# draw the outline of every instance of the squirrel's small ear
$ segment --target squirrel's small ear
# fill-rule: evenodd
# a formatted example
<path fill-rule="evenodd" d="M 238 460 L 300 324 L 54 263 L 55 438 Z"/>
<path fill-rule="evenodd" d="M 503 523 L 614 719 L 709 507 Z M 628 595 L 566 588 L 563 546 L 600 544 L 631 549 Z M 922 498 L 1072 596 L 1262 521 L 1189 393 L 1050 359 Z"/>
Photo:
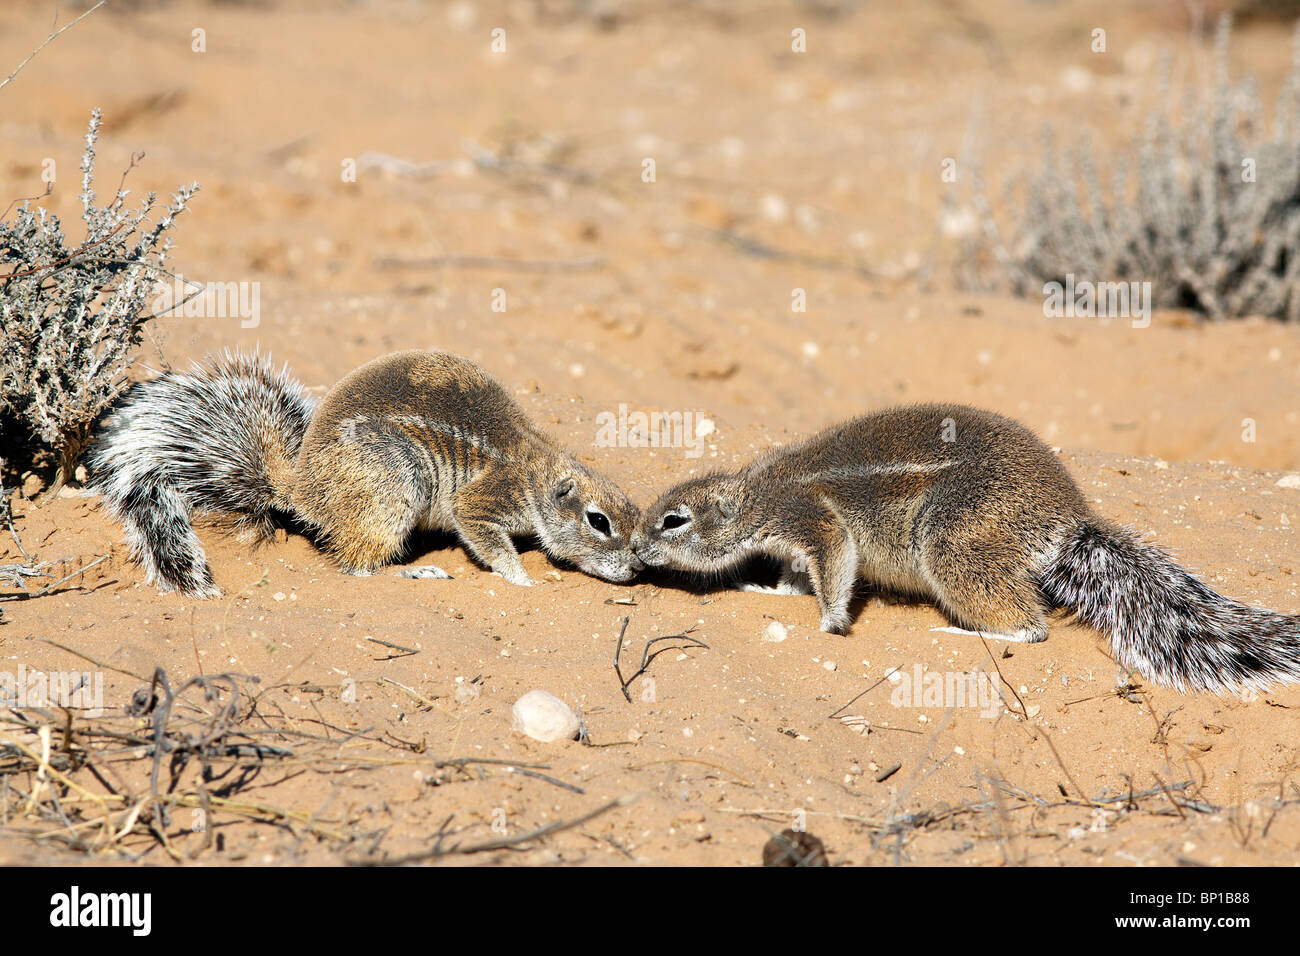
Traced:
<path fill-rule="evenodd" d="M 555 487 L 553 492 L 555 500 L 561 500 L 572 492 L 575 486 L 574 480 L 570 477 L 566 477 L 559 482 Z"/>
<path fill-rule="evenodd" d="M 725 496 L 715 499 L 715 507 L 722 517 L 728 521 L 735 520 L 739 513 L 739 507 L 735 500 Z"/>

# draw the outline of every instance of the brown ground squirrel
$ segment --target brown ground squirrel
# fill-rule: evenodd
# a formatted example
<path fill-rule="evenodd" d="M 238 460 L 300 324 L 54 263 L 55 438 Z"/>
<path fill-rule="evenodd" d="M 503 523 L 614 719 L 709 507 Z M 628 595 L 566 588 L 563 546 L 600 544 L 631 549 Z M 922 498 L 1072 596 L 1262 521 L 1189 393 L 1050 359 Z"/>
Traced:
<path fill-rule="evenodd" d="M 610 581 L 628 581 L 642 566 L 628 545 L 639 511 L 614 483 L 582 465 L 531 420 L 501 386 L 473 362 L 449 353 L 411 350 L 386 355 L 354 370 L 330 390 L 317 409 L 286 370 L 274 371 L 267 358 L 228 354 L 186 373 L 175 372 L 133 387 L 108 417 L 87 460 L 109 512 L 124 522 L 132 551 L 160 589 L 204 597 L 219 594 L 190 518 L 193 511 L 207 512 L 252 539 L 264 538 L 275 526 L 276 511 L 304 521 L 348 573 L 367 574 L 399 557 L 413 531 L 423 528 L 455 531 L 471 555 L 513 584 L 531 585 L 511 536 L 535 535 L 546 554 Z M 402 572 L 411 577 L 449 577 L 440 568 L 426 567 Z"/>
<path fill-rule="evenodd" d="M 805 441 L 774 450 L 734 473 L 710 475 L 687 481 L 664 494 L 643 516 L 631 544 L 644 563 L 718 576 L 763 553 L 787 561 L 777 592 L 816 594 L 826 632 L 845 633 L 850 625 L 849 607 L 859 577 L 891 590 L 932 599 L 962 628 L 1010 640 L 1034 642 L 1047 638 L 1046 611 L 1065 608 L 1108 636 L 1116 661 L 1152 680 L 1181 689 L 1216 691 L 1300 680 L 1300 617 L 1241 605 L 1217 594 L 1159 550 L 1095 515 L 1057 457 L 1024 426 L 991 412 L 956 405 L 926 404 L 885 410 L 833 427 Z"/>

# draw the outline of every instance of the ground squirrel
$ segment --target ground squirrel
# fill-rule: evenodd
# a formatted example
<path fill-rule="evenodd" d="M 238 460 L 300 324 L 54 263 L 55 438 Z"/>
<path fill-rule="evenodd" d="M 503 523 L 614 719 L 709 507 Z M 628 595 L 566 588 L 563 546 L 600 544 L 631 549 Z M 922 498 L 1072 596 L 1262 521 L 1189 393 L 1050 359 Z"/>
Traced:
<path fill-rule="evenodd" d="M 824 632 L 845 633 L 850 623 L 849 607 L 859 576 L 888 589 L 932 599 L 962 628 L 1010 640 L 1036 642 L 1047 638 L 1046 611 L 1063 608 L 1108 636 L 1113 655 L 1121 665 L 1159 683 L 1182 689 L 1218 691 L 1300 681 L 1300 617 L 1245 606 L 1217 594 L 1155 547 L 1096 515 L 1052 451 L 1026 428 L 995 413 L 956 405 L 924 404 L 886 410 L 833 427 L 803 442 L 776 449 L 734 473 L 715 474 L 687 481 L 669 491 L 645 512 L 631 543 L 644 564 L 719 575 L 762 553 L 788 561 L 775 592 L 817 594 Z"/>
<path fill-rule="evenodd" d="M 471 555 L 513 584 L 532 585 L 510 537 L 534 534 L 546 554 L 610 581 L 628 581 L 642 566 L 628 545 L 639 512 L 615 484 L 584 466 L 535 425 L 496 381 L 467 359 L 445 352 L 403 351 L 381 357 L 353 371 L 331 389 L 318 408 L 284 369 L 276 373 L 266 357 L 228 354 L 184 373 L 174 372 L 132 387 L 106 420 L 87 461 L 109 512 L 124 523 L 133 553 L 159 588 L 205 598 L 219 593 L 191 521 L 192 511 L 206 512 L 251 539 L 266 538 L 279 511 L 305 523 L 348 573 L 367 574 L 400 556 L 412 531 L 423 528 L 455 531 Z M 402 572 L 411 577 L 449 577 L 440 568 L 426 567 Z"/>

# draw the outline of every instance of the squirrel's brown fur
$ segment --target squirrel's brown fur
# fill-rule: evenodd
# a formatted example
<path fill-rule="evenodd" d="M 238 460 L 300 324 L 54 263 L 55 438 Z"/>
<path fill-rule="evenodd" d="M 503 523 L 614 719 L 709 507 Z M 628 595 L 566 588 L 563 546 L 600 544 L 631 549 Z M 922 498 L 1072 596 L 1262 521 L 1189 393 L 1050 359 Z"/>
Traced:
<path fill-rule="evenodd" d="M 535 534 L 546 553 L 608 580 L 627 581 L 642 567 L 628 543 L 639 512 L 613 483 L 585 467 L 533 423 L 499 384 L 469 360 L 444 352 L 404 351 L 373 360 L 342 379 L 316 408 L 293 379 L 258 356 L 229 355 L 186 373 L 171 373 L 133 388 L 106 423 L 89 460 L 109 511 L 124 521 L 133 550 L 159 588 L 205 597 L 219 593 L 190 519 L 195 510 L 231 520 L 234 525 L 265 535 L 274 511 L 288 512 L 316 530 L 321 541 L 350 573 L 366 574 L 400 556 L 411 533 L 419 527 L 455 531 L 472 555 L 515 584 L 531 584 L 510 536 Z M 404 572 L 411 576 L 447 577 L 433 567 Z"/>
<path fill-rule="evenodd" d="M 415 527 L 454 530 L 474 556 L 513 583 L 530 584 L 510 536 L 536 534 L 547 553 L 608 580 L 629 580 L 641 565 L 630 553 L 628 539 L 638 516 L 634 506 L 613 483 L 583 466 L 533 423 L 499 384 L 473 363 L 451 353 L 410 351 L 391 354 L 354 370 L 331 389 L 303 438 L 291 494 L 292 510 L 316 529 L 347 571 L 365 572 L 393 560 Z M 602 516 L 609 525 L 604 531 L 592 526 L 589 514 Z"/>
<path fill-rule="evenodd" d="M 1151 679 L 1181 688 L 1218 690 L 1300 680 L 1300 617 L 1241 605 L 1214 592 L 1159 550 L 1095 514 L 1055 455 L 1024 426 L 991 412 L 957 405 L 929 404 L 884 410 L 835 426 L 805 441 L 774 450 L 738 471 L 692 479 L 666 492 L 644 515 L 632 542 L 644 563 L 716 575 L 730 571 L 752 555 L 767 554 L 787 561 L 777 592 L 816 593 L 824 632 L 845 633 L 850 625 L 850 604 L 858 579 L 932 599 L 962 628 L 1012 640 L 1035 642 L 1047 638 L 1046 611 L 1064 607 L 1108 635 L 1117 661 Z"/>

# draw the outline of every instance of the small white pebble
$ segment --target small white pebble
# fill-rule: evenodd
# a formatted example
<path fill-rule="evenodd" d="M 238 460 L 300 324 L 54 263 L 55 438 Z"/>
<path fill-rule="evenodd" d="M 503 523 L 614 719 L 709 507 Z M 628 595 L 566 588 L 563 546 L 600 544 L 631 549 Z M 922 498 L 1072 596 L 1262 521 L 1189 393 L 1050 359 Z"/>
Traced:
<path fill-rule="evenodd" d="M 512 725 L 513 729 L 541 742 L 552 742 L 558 740 L 574 739 L 579 735 L 580 725 L 578 718 L 564 701 L 547 691 L 538 689 L 527 692 L 516 701 L 512 709 Z"/>
<path fill-rule="evenodd" d="M 1063 70 L 1060 78 L 1062 86 L 1071 93 L 1085 93 L 1093 86 L 1093 74 L 1088 70 L 1079 66 L 1070 66 Z"/>
<path fill-rule="evenodd" d="M 788 218 L 788 205 L 783 197 L 774 193 L 768 193 L 761 198 L 761 210 L 763 217 L 772 222 L 782 222 Z"/>

